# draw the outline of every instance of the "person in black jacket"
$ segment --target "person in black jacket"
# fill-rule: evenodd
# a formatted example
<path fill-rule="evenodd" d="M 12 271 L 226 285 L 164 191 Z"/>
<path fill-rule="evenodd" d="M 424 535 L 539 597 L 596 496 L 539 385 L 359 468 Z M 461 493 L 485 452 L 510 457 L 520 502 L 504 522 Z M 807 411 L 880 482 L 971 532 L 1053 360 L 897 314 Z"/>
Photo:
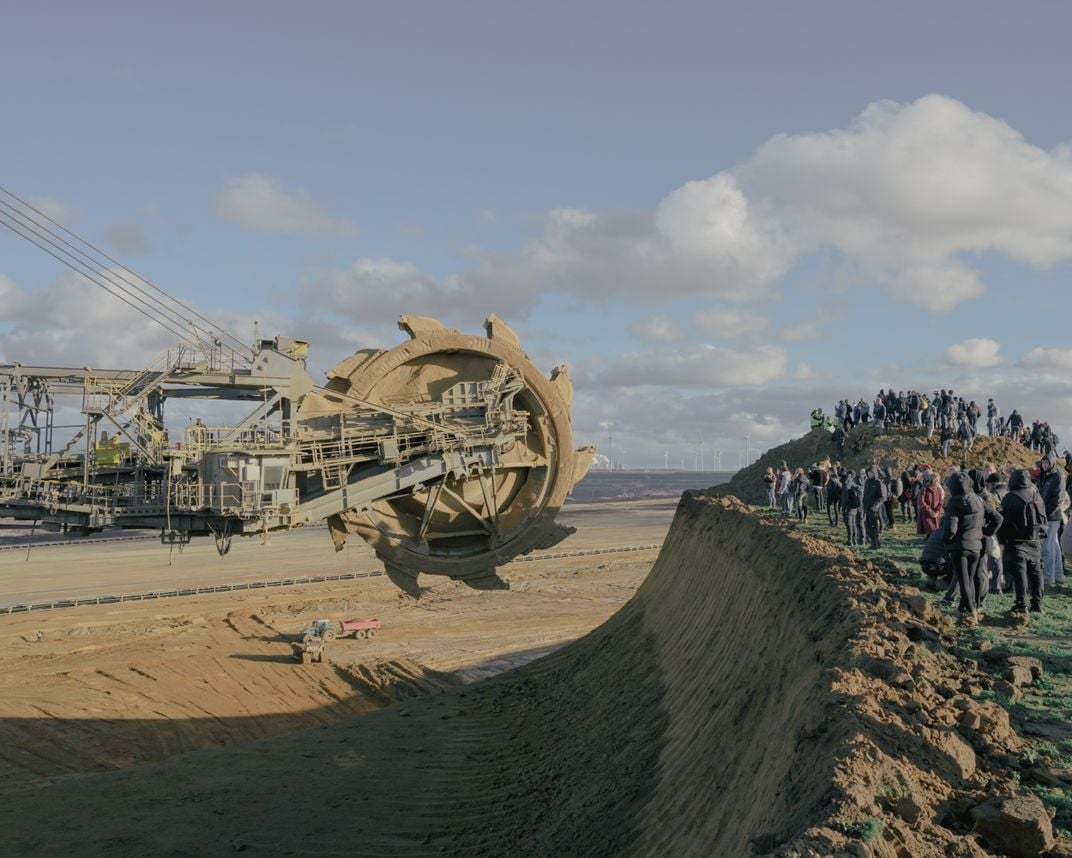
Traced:
<path fill-rule="evenodd" d="M 888 495 L 888 488 L 879 474 L 877 467 L 873 467 L 867 471 L 867 476 L 863 492 L 863 507 L 869 544 L 872 549 L 878 549 L 880 545 L 879 536 L 883 511 Z"/>
<path fill-rule="evenodd" d="M 922 571 L 928 578 L 928 584 L 933 589 L 937 589 L 939 581 L 949 578 L 952 572 L 952 565 L 947 548 L 944 542 L 942 530 L 936 530 L 925 541 L 919 561 Z"/>
<path fill-rule="evenodd" d="M 847 546 L 861 545 L 863 541 L 863 522 L 861 513 L 862 499 L 862 491 L 851 470 L 846 476 L 842 487 L 841 502 L 847 535 Z"/>
<path fill-rule="evenodd" d="M 952 562 L 954 575 L 959 576 L 960 594 L 960 622 L 970 625 L 978 624 L 980 597 L 985 595 L 985 565 L 980 563 L 986 531 L 996 532 L 1002 521 L 999 513 L 987 510 L 981 498 L 974 492 L 971 477 L 966 472 L 956 472 L 945 481 L 951 495 L 942 524 L 943 537 Z"/>
<path fill-rule="evenodd" d="M 828 517 L 828 521 L 831 526 L 837 526 L 841 517 L 842 482 L 837 472 L 831 469 L 828 478 L 825 491 L 826 508 Z"/>
<path fill-rule="evenodd" d="M 1025 613 L 1025 596 L 1030 592 L 1030 611 L 1041 613 L 1044 586 L 1040 544 L 1040 535 L 1046 532 L 1047 520 L 1044 503 L 1027 470 L 1015 470 L 1010 477 L 1008 490 L 1002 499 L 1000 510 L 1004 520 L 996 535 L 1003 549 L 1003 566 L 1006 577 L 1012 579 L 1015 594 L 1013 606 L 1009 613 L 1015 615 Z"/>

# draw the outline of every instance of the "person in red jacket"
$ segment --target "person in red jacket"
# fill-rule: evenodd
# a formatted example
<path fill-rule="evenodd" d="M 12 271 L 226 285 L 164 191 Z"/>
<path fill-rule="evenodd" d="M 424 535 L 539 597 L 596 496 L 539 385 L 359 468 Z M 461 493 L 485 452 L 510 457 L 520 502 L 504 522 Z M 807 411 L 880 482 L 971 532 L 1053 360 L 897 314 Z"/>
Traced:
<path fill-rule="evenodd" d="M 941 487 L 935 479 L 933 470 L 928 468 L 923 471 L 921 479 L 922 486 L 918 496 L 917 534 L 928 536 L 939 528 L 943 512 L 943 492 Z"/>

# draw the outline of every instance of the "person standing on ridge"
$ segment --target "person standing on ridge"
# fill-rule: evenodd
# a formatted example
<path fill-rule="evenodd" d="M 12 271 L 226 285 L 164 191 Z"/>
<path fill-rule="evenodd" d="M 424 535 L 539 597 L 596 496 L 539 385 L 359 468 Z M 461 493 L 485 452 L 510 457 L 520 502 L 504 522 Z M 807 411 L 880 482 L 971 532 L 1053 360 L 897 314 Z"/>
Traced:
<path fill-rule="evenodd" d="M 925 468 L 921 478 L 922 486 L 919 491 L 918 500 L 917 523 L 917 533 L 923 536 L 927 536 L 939 528 L 944 509 L 943 504 L 943 493 L 935 478 L 935 474 L 931 468 Z"/>
<path fill-rule="evenodd" d="M 841 500 L 844 520 L 846 525 L 847 540 L 846 544 L 850 546 L 862 545 L 863 539 L 863 521 L 861 512 L 862 500 L 862 491 L 853 473 L 849 471 L 846 475 L 842 488 Z"/>
<path fill-rule="evenodd" d="M 1062 554 L 1059 541 L 1059 532 L 1062 526 L 1064 514 L 1068 507 L 1068 496 L 1064 489 L 1064 481 L 1053 456 L 1044 456 L 1038 461 L 1039 473 L 1036 483 L 1044 505 L 1047 518 L 1047 531 L 1045 541 L 1042 546 L 1042 553 L 1045 584 L 1050 585 L 1063 582 L 1064 578 Z"/>
<path fill-rule="evenodd" d="M 868 470 L 863 492 L 863 506 L 867 532 L 870 548 L 877 550 L 880 546 L 880 536 L 882 511 L 888 496 L 888 489 L 877 471 L 877 467 L 874 466 Z"/>
<path fill-rule="evenodd" d="M 772 510 L 776 508 L 776 493 L 775 488 L 776 478 L 772 467 L 767 467 L 763 477 L 768 503 L 768 508 Z"/>
<path fill-rule="evenodd" d="M 1014 471 L 1010 477 L 1007 491 L 1002 499 L 1000 510 L 1004 521 L 996 533 L 1003 550 L 1003 566 L 1006 578 L 1011 578 L 1015 595 L 1010 615 L 1026 614 L 1026 596 L 1030 593 L 1030 611 L 1036 613 L 1043 612 L 1043 572 L 1039 536 L 1046 532 L 1048 524 L 1044 503 L 1027 470 L 1021 469 Z"/>
<path fill-rule="evenodd" d="M 947 481 L 951 497 L 943 522 L 943 539 L 948 549 L 955 576 L 959 577 L 960 593 L 959 617 L 964 625 L 977 625 L 980 619 L 978 606 L 976 577 L 984 539 L 985 507 L 982 500 L 973 491 L 971 478 L 967 473 L 958 472 L 951 475 Z"/>

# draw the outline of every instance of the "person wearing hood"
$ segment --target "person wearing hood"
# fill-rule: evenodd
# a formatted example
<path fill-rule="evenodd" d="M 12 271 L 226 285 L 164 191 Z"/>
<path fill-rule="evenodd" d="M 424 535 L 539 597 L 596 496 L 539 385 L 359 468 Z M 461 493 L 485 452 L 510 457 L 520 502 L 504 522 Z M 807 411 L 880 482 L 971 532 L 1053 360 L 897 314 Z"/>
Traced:
<path fill-rule="evenodd" d="M 917 534 L 927 536 L 939 528 L 943 513 L 943 493 L 935 478 L 934 470 L 926 468 L 922 471 L 921 484 L 917 499 Z"/>
<path fill-rule="evenodd" d="M 931 589 L 937 589 L 939 581 L 947 579 L 952 575 L 952 563 L 944 540 L 944 536 L 941 530 L 935 530 L 925 541 L 919 561 L 923 574 L 928 577 L 928 583 Z M 947 595 L 947 601 L 952 597 Z"/>
<path fill-rule="evenodd" d="M 1025 614 L 1027 593 L 1030 593 L 1030 611 L 1042 613 L 1043 585 L 1043 571 L 1040 548 L 1040 534 L 1046 533 L 1048 524 L 1044 502 L 1038 490 L 1031 480 L 1029 471 L 1022 469 L 1013 472 L 1009 480 L 1008 490 L 1002 499 L 1000 511 L 1004 520 L 996 533 L 1003 550 L 1003 565 L 1006 577 L 1012 579 L 1015 596 L 1010 615 Z"/>
<path fill-rule="evenodd" d="M 862 491 L 853 474 L 850 470 L 846 475 L 842 486 L 841 501 L 847 536 L 847 546 L 861 545 L 863 540 Z"/>
<path fill-rule="evenodd" d="M 1068 506 L 1068 497 L 1064 489 L 1064 481 L 1052 455 L 1045 455 L 1038 462 L 1039 473 L 1037 487 L 1045 507 L 1048 522 L 1045 541 L 1042 546 L 1044 577 L 1047 585 L 1064 582 L 1063 561 L 1059 540 L 1059 536 L 1065 512 Z"/>
<path fill-rule="evenodd" d="M 949 552 L 954 574 L 959 578 L 960 592 L 960 620 L 969 625 L 976 625 L 980 619 L 979 609 L 987 591 L 986 566 L 981 562 L 986 531 L 995 532 L 1002 522 L 1000 514 L 987 509 L 982 500 L 974 491 L 971 477 L 967 473 L 959 472 L 950 476 L 947 482 L 951 497 L 943 521 L 943 538 Z"/>
<path fill-rule="evenodd" d="M 863 491 L 863 507 L 869 544 L 872 549 L 878 549 L 880 545 L 879 537 L 884 506 L 888 498 L 888 488 L 880 476 L 877 467 L 872 467 L 867 473 Z"/>

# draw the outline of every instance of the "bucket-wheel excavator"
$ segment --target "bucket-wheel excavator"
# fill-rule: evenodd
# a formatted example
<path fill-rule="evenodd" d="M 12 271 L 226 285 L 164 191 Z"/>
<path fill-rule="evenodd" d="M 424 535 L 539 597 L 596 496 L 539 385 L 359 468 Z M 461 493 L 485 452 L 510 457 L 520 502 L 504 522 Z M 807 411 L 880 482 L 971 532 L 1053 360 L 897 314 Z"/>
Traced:
<path fill-rule="evenodd" d="M 505 587 L 495 569 L 518 555 L 555 544 L 571 531 L 554 522 L 562 502 L 589 467 L 595 448 L 573 449 L 570 422 L 572 387 L 565 366 L 544 377 L 523 351 L 515 333 L 495 315 L 487 317 L 483 336 L 467 335 L 426 317 L 403 316 L 398 324 L 410 339 L 393 349 L 358 351 L 330 370 L 325 385 L 316 384 L 306 370 L 308 343 L 282 336 L 246 344 L 5 189 L 0 187 L 0 223 L 175 335 L 179 342 L 142 370 L 0 365 L 0 516 L 31 521 L 45 528 L 84 535 L 107 528 L 158 528 L 165 543 L 181 544 L 198 535 L 213 536 L 222 555 L 234 537 L 310 525 L 326 519 L 337 549 L 355 532 L 371 544 L 395 584 L 416 595 L 418 573 L 445 575 L 479 588 Z M 177 398 L 245 401 L 250 409 L 245 418 L 229 426 L 189 425 L 176 434 L 166 424 L 165 403 Z M 81 398 L 82 425 L 70 438 L 53 438 L 56 400 L 66 394 Z"/>

